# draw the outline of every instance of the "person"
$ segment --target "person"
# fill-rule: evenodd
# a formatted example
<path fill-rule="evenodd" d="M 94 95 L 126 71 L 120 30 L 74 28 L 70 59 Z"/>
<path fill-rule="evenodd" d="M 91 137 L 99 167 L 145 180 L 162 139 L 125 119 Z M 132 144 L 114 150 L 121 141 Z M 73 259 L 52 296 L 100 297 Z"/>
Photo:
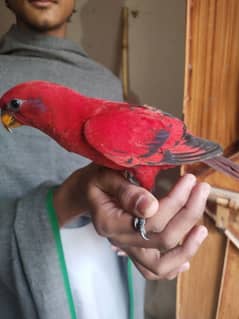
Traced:
<path fill-rule="evenodd" d="M 198 183 L 193 175 L 189 174 L 181 177 L 168 195 L 159 200 L 148 191 L 131 183 L 120 174 L 112 170 L 98 166 L 79 156 L 67 152 L 45 135 L 28 127 L 23 127 L 12 135 L 8 134 L 1 125 L 0 130 L 0 154 L 1 168 L 0 191 L 0 300 L 1 316 L 5 319 L 19 318 L 30 319 L 40 318 L 49 319 L 57 318 L 104 319 L 132 318 L 132 305 L 128 304 L 132 297 L 132 291 L 129 280 L 130 264 L 125 256 L 119 256 L 122 250 L 128 255 L 141 274 L 147 279 L 156 280 L 163 278 L 171 279 L 189 268 L 191 257 L 196 253 L 207 234 L 207 229 L 197 224 L 203 213 L 210 188 L 207 183 Z M 30 80 L 48 80 L 68 86 L 86 95 L 117 100 L 122 100 L 120 81 L 109 71 L 88 57 L 80 47 L 66 39 L 67 24 L 74 10 L 75 0 L 7 0 L 6 4 L 16 17 L 16 23 L 0 41 L 0 94 L 19 83 Z M 146 218 L 146 229 L 150 240 L 145 241 L 133 227 L 133 220 L 135 216 Z M 143 301 L 135 302 L 135 319 L 143 318 Z M 111 244 L 121 249 L 118 254 L 112 249 Z"/>

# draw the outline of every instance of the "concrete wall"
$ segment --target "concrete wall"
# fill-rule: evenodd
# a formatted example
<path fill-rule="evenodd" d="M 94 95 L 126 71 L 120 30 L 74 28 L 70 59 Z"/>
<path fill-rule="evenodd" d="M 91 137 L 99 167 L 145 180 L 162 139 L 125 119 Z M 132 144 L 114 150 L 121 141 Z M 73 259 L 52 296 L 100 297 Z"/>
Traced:
<path fill-rule="evenodd" d="M 83 46 L 90 56 L 111 69 L 114 73 L 119 74 L 121 25 L 120 20 L 121 7 L 125 4 L 130 8 L 129 25 L 129 49 L 130 101 L 139 103 L 155 105 L 178 116 L 181 116 L 183 89 L 184 55 L 185 21 L 185 0 L 78 0 L 76 2 L 77 12 L 73 17 L 72 22 L 69 26 L 69 37 Z M 174 318 L 175 286 L 175 282 L 170 283 L 150 284 L 150 292 L 147 304 L 147 310 L 152 318 Z M 0 35 L 4 33 L 14 20 L 12 16 L 6 8 L 3 1 L 0 1 Z M 163 189 L 169 188 L 177 174 L 173 171 L 162 175 L 159 183 Z"/>

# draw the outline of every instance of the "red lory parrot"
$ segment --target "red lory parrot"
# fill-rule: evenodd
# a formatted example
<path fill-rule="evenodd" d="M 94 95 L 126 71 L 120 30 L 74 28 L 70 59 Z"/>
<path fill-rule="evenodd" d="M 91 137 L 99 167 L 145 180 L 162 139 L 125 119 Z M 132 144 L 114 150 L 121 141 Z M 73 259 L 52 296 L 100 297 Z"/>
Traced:
<path fill-rule="evenodd" d="M 223 150 L 217 143 L 194 136 L 188 132 L 183 122 L 179 119 L 158 109 L 146 105 L 142 106 L 121 102 L 117 102 L 85 96 L 67 87 L 44 81 L 32 81 L 17 85 L 4 94 L 0 100 L 1 117 L 4 127 L 10 130 L 21 125 L 31 126 L 47 134 L 67 150 L 81 155 L 90 159 L 97 164 L 117 170 L 129 172 L 145 188 L 152 190 L 158 173 L 163 170 L 179 165 L 201 161 L 215 169 L 239 179 L 239 166 L 221 155 Z"/>

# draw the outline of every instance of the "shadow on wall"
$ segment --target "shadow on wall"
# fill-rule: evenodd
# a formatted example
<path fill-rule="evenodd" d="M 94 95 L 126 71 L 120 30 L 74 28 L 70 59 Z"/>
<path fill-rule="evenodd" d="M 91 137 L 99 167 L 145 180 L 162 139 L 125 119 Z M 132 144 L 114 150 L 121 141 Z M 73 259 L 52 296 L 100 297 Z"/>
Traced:
<path fill-rule="evenodd" d="M 11 10 L 7 9 L 4 1 L 0 1 L 0 15 L 1 19 L 0 28 L 0 37 L 7 32 L 10 27 L 14 22 L 15 24 L 15 19 L 13 15 L 10 11 Z"/>
<path fill-rule="evenodd" d="M 115 1 L 109 0 L 103 0 L 99 1 L 91 0 L 82 0 L 77 3 L 77 9 L 79 13 L 79 17 L 81 32 L 81 44 L 90 57 L 101 63 L 108 68 L 119 77 L 120 72 L 121 58 L 121 41 L 122 31 L 121 12 L 123 5 L 124 7 L 125 0 L 119 0 Z M 134 92 L 130 91 L 128 100 L 132 103 L 139 104 L 139 99 Z"/>
<path fill-rule="evenodd" d="M 115 74 L 119 74 L 121 44 L 121 9 L 124 4 L 124 0 L 119 0 L 115 1 L 109 0 L 102 0 L 98 1 L 92 0 L 88 0 L 80 7 L 80 20 L 82 32 L 82 37 L 81 41 L 82 45 L 90 56 L 112 70 Z"/>

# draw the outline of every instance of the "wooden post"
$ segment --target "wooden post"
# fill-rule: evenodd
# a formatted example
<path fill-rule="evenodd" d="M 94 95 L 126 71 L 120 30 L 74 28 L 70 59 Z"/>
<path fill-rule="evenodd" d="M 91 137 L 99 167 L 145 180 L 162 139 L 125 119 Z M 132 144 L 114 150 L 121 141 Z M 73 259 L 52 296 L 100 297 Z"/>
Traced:
<path fill-rule="evenodd" d="M 129 10 L 127 7 L 123 7 L 122 10 L 122 53 L 121 60 L 122 58 L 121 65 L 121 73 L 123 89 L 123 96 L 126 101 L 128 97 L 129 79 L 129 69 L 128 71 L 129 63 L 129 59 L 128 50 L 129 52 L 128 28 Z"/>

